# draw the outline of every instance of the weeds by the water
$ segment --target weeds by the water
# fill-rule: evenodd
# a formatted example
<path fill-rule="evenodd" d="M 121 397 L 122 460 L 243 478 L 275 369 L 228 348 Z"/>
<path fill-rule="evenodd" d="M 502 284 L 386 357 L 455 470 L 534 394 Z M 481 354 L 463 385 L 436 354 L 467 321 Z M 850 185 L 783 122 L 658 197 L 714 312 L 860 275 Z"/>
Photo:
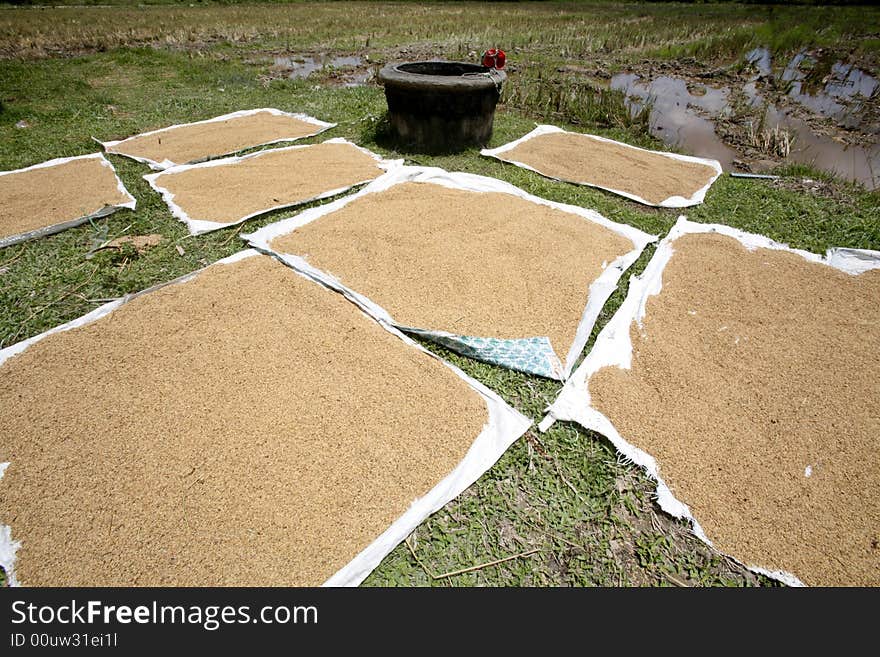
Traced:
<path fill-rule="evenodd" d="M 577 80 L 547 75 L 540 71 L 533 75 L 518 75 L 515 84 L 507 85 L 501 101 L 507 106 L 518 109 L 543 121 L 560 121 L 576 125 L 609 128 L 629 129 L 635 132 L 646 131 L 649 112 L 642 112 L 633 116 L 625 102 L 625 94 L 620 91 L 601 87 L 585 80 Z"/>
<path fill-rule="evenodd" d="M 789 156 L 795 139 L 791 132 L 777 125 L 770 128 L 765 126 L 764 113 L 759 120 L 748 122 L 748 134 L 749 144 L 760 152 L 775 157 L 784 159 Z"/>

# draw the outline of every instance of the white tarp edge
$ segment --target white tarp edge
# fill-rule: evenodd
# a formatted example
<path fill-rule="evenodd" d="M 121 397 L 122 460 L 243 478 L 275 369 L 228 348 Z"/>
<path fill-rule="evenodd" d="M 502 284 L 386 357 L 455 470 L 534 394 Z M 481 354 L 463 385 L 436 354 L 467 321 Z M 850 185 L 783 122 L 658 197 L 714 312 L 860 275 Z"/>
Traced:
<path fill-rule="evenodd" d="M 492 192 L 509 194 L 525 200 L 576 215 L 610 230 L 630 240 L 634 248 L 606 265 L 602 274 L 591 283 L 587 302 L 577 329 L 575 340 L 567 352 L 561 380 L 568 376 L 587 341 L 602 307 L 616 288 L 621 276 L 639 257 L 647 244 L 654 242 L 657 238 L 625 224 L 616 223 L 589 209 L 550 201 L 530 194 L 519 188 L 500 180 L 468 173 L 451 173 L 439 168 L 431 167 L 398 166 L 352 195 L 322 206 L 308 209 L 294 216 L 269 225 L 251 234 L 241 235 L 253 247 L 276 256 L 296 270 L 341 293 L 377 319 L 403 329 L 410 328 L 395 321 L 385 309 L 364 296 L 346 286 L 333 276 L 314 267 L 297 255 L 276 253 L 269 245 L 273 240 L 313 221 L 330 214 L 367 195 L 378 193 L 396 185 L 408 182 L 437 184 L 453 189 L 476 192 Z M 443 331 L 421 331 L 427 335 L 433 334 L 439 337 L 456 337 Z"/>
<path fill-rule="evenodd" d="M 0 172 L 0 176 L 25 172 L 31 170 L 61 165 L 71 161 L 83 159 L 100 159 L 101 165 L 110 169 L 113 173 L 117 188 L 128 200 L 122 203 L 106 206 L 90 214 L 71 220 L 19 234 L 0 238 L 0 248 L 8 246 L 28 240 L 56 233 L 68 228 L 76 227 L 92 219 L 106 216 L 121 208 L 134 210 L 137 204 L 136 200 L 125 187 L 111 162 L 100 153 L 78 156 L 57 158 L 31 166 L 20 169 Z"/>
<path fill-rule="evenodd" d="M 661 292 L 663 271 L 674 253 L 673 242 L 683 235 L 698 233 L 717 233 L 735 238 L 749 250 L 761 248 L 786 251 L 797 254 L 811 262 L 828 265 L 852 275 L 880 267 L 880 252 L 849 249 L 830 249 L 825 258 L 816 254 L 791 248 L 763 236 L 748 233 L 724 225 L 694 223 L 682 216 L 661 243 L 642 274 L 631 278 L 629 291 L 621 306 L 600 333 L 593 348 L 562 389 L 558 397 L 548 409 L 548 414 L 539 425 L 539 430 L 546 432 L 556 420 L 576 422 L 607 437 L 627 460 L 643 468 L 657 483 L 657 495 L 659 507 L 674 517 L 686 519 L 691 522 L 694 533 L 706 543 L 712 545 L 687 505 L 675 498 L 659 474 L 657 464 L 653 457 L 630 443 L 620 435 L 609 419 L 592 406 L 589 391 L 589 381 L 594 373 L 605 367 L 631 368 L 632 350 L 630 327 L 635 322 L 641 327 L 649 298 Z M 748 565 L 748 569 L 771 576 L 790 585 L 803 585 L 793 574 L 776 571 L 769 571 Z"/>
<path fill-rule="evenodd" d="M 102 141 L 95 139 L 106 150 L 140 137 L 162 133 L 179 128 L 224 121 L 231 119 L 247 116 L 263 112 L 267 112 L 276 116 L 285 116 L 316 125 L 316 131 L 297 137 L 282 138 L 252 145 L 233 151 L 215 154 L 211 157 L 221 157 L 239 151 L 266 145 L 294 141 L 312 137 L 336 126 L 338 124 L 325 122 L 305 114 L 285 112 L 274 108 L 260 108 L 249 110 L 242 110 L 196 122 L 172 125 L 167 127 L 142 133 L 120 140 Z M 107 151 L 113 154 L 129 158 L 148 165 L 152 170 L 163 170 L 177 165 L 192 164 L 203 160 L 176 163 L 167 159 L 160 162 L 155 161 L 145 157 L 131 155 L 112 151 Z"/>
<path fill-rule="evenodd" d="M 492 157 L 534 172 L 551 179 L 603 189 L 649 206 L 669 208 L 681 208 L 696 205 L 702 203 L 710 187 L 723 172 L 720 163 L 715 160 L 667 152 L 655 151 L 637 147 L 601 136 L 582 133 L 567 133 L 570 134 L 580 134 L 596 140 L 639 151 L 651 153 L 685 162 L 702 164 L 712 167 L 716 172 L 709 182 L 690 197 L 674 196 L 669 197 L 659 203 L 652 203 L 634 194 L 612 188 L 576 180 L 556 178 L 540 171 L 525 163 L 501 157 L 502 154 L 533 138 L 548 134 L 568 132 L 561 128 L 551 125 L 538 125 L 531 132 L 514 141 L 493 149 L 482 149 L 481 154 L 485 156 Z"/>
<path fill-rule="evenodd" d="M 286 203 L 266 208 L 229 222 L 217 222 L 190 218 L 186 211 L 174 202 L 174 194 L 162 186 L 160 181 L 163 176 L 170 175 L 197 168 L 207 168 L 234 164 L 248 159 L 261 157 L 267 154 L 281 151 L 311 148 L 315 145 L 297 145 L 287 147 L 267 150 L 245 155 L 212 160 L 197 164 L 178 165 L 157 173 L 149 174 L 143 176 L 153 189 L 160 194 L 174 216 L 187 225 L 190 234 L 197 235 L 239 224 L 249 219 L 275 210 L 304 204 L 338 195 L 351 188 L 370 181 L 365 180 L 339 188 L 328 190 L 310 198 L 292 203 Z M 386 171 L 401 165 L 404 160 L 385 160 L 380 156 L 343 138 L 334 138 L 321 143 L 347 144 L 368 155 L 375 160 L 380 168 Z"/>
<path fill-rule="evenodd" d="M 498 460 L 513 442 L 523 435 L 532 425 L 532 421 L 509 406 L 495 393 L 450 364 L 445 362 L 393 327 L 384 322 L 378 322 L 383 328 L 399 338 L 408 345 L 440 361 L 479 394 L 486 404 L 489 419 L 462 460 L 455 469 L 425 495 L 413 501 L 409 509 L 368 546 L 328 580 L 324 586 L 356 586 L 402 541 L 427 517 L 453 499 L 474 482 Z M 24 351 L 30 346 L 52 334 L 77 328 L 100 319 L 134 298 L 161 288 L 190 280 L 208 268 L 204 268 L 176 279 L 112 301 L 79 318 L 4 349 L 0 350 L 0 367 L 8 359 Z M 0 524 L 0 565 L 5 569 L 10 586 L 18 586 L 14 568 L 15 554 L 22 544 L 12 538 L 12 527 Z M 246 249 L 213 264 L 230 264 L 242 259 L 258 255 L 258 250 Z M 0 480 L 10 464 L 0 462 Z"/>

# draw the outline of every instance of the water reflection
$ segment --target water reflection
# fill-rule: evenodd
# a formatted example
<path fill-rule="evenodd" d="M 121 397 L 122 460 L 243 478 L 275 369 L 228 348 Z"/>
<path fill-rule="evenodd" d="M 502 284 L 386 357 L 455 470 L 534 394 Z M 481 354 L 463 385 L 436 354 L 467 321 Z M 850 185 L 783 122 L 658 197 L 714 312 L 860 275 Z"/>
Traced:
<path fill-rule="evenodd" d="M 353 68 L 363 66 L 364 62 L 363 58 L 358 56 L 345 56 L 311 55 L 299 57 L 275 56 L 272 69 L 276 71 L 284 71 L 288 73 L 287 77 L 291 79 L 303 79 L 315 72 L 328 68 Z M 373 71 L 369 68 L 365 70 L 349 71 L 342 73 L 343 86 L 351 87 L 366 84 L 373 76 Z"/>
<path fill-rule="evenodd" d="M 651 133 L 666 143 L 691 153 L 718 160 L 726 170 L 730 167 L 739 154 L 724 143 L 716 134 L 714 124 L 711 120 L 729 109 L 729 89 L 720 89 L 704 86 L 689 90 L 686 80 L 665 76 L 657 78 L 649 82 L 643 81 L 636 74 L 619 74 L 612 77 L 611 88 L 623 91 L 626 95 L 630 111 L 634 116 L 642 111 L 646 105 L 650 106 L 649 124 Z"/>
<path fill-rule="evenodd" d="M 611 87 L 625 92 L 631 113 L 635 115 L 650 106 L 649 124 L 652 134 L 669 144 L 691 154 L 718 159 L 726 171 L 740 155 L 722 140 L 715 131 L 715 120 L 730 115 L 731 89 L 689 84 L 683 79 L 666 76 L 646 81 L 634 73 L 622 73 L 612 77 Z M 870 143 L 849 145 L 814 131 L 808 123 L 765 101 L 758 84 L 773 77 L 771 53 L 765 48 L 756 48 L 745 56 L 757 73 L 743 85 L 742 90 L 751 108 L 763 108 L 763 130 L 785 129 L 795 137 L 786 161 L 808 164 L 834 173 L 846 179 L 858 181 L 875 190 L 880 182 L 880 144 Z M 788 84 L 787 96 L 813 113 L 832 119 L 842 127 L 872 134 L 880 134 L 880 128 L 866 124 L 863 111 L 865 101 L 880 93 L 880 83 L 873 77 L 850 64 L 824 59 L 802 52 L 795 56 L 785 67 L 779 77 L 781 82 Z"/>

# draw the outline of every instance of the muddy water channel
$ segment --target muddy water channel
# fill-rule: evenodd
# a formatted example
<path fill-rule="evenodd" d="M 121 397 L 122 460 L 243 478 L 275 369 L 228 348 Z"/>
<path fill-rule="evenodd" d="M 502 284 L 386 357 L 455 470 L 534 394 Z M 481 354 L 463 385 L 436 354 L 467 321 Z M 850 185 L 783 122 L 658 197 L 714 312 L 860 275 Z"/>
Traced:
<path fill-rule="evenodd" d="M 299 57 L 275 56 L 271 70 L 276 73 L 282 73 L 290 79 L 303 79 L 318 71 L 337 69 L 341 70 L 340 78 L 344 87 L 362 86 L 372 79 L 373 75 L 372 67 L 364 69 L 365 62 L 362 57 L 354 56 L 308 55 Z"/>
<path fill-rule="evenodd" d="M 643 80 L 636 74 L 621 73 L 612 77 L 611 88 L 625 92 L 630 112 L 634 116 L 649 108 L 651 133 L 656 137 L 691 154 L 717 159 L 727 171 L 731 168 L 735 159 L 740 157 L 736 151 L 726 145 L 716 133 L 713 119 L 721 115 L 729 106 L 730 89 L 703 87 L 693 94 L 685 80 L 666 76 L 658 77 L 649 81 Z"/>
<path fill-rule="evenodd" d="M 869 189 L 880 187 L 880 124 L 876 109 L 880 96 L 880 83 L 862 70 L 840 61 L 825 61 L 817 55 L 801 52 L 775 73 L 770 52 L 760 47 L 746 55 L 750 73 L 740 84 L 716 86 L 669 76 L 660 76 L 647 79 L 633 73 L 621 73 L 612 77 L 610 87 L 624 92 L 629 110 L 634 115 L 648 110 L 651 133 L 667 143 L 691 154 L 718 159 L 725 170 L 762 169 L 780 162 L 804 163 L 863 184 Z"/>

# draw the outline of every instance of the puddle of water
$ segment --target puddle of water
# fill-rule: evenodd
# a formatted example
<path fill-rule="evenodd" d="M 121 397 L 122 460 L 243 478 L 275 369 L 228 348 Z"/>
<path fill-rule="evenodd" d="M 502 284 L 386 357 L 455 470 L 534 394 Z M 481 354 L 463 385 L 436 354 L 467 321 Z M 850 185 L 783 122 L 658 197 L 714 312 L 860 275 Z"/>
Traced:
<path fill-rule="evenodd" d="M 278 71 L 289 71 L 288 78 L 293 79 L 305 79 L 313 73 L 329 67 L 336 68 L 351 68 L 364 66 L 364 59 L 358 56 L 339 56 L 335 57 L 327 55 L 311 55 L 303 57 L 293 57 L 275 56 L 272 69 Z M 343 74 L 343 86 L 349 87 L 360 86 L 367 83 L 374 76 L 371 68 L 364 71 L 359 71 Z"/>
<path fill-rule="evenodd" d="M 715 132 L 713 122 L 699 113 L 703 113 L 715 118 L 729 109 L 729 89 L 718 89 L 706 86 L 696 89 L 697 94 L 692 93 L 684 80 L 668 77 L 661 77 L 649 82 L 641 81 L 638 75 L 622 73 L 612 77 L 611 88 L 623 91 L 627 98 L 626 102 L 633 116 L 642 111 L 648 103 L 651 108 L 649 123 L 651 133 L 665 142 L 688 152 L 718 160 L 726 170 L 739 155 L 734 150 L 725 145 Z"/>
<path fill-rule="evenodd" d="M 717 159 L 726 171 L 740 155 L 717 136 L 713 121 L 729 112 L 730 92 L 729 88 L 689 87 L 685 80 L 668 77 L 647 81 L 634 74 L 621 73 L 612 77 L 611 88 L 624 91 L 631 114 L 635 115 L 651 106 L 649 121 L 651 133 L 665 142 L 694 155 Z M 874 131 L 870 126 L 863 126 L 860 114 L 863 101 L 880 92 L 880 84 L 875 78 L 849 64 L 825 62 L 820 68 L 808 53 L 800 53 L 792 59 L 781 74 L 781 80 L 791 83 L 789 97 L 817 114 L 833 119 L 844 127 Z M 877 189 L 880 184 L 880 144 L 847 145 L 813 131 L 808 124 L 771 105 L 766 109 L 764 129 L 783 128 L 795 137 L 787 161 L 807 164 L 862 183 L 869 189 Z M 745 56 L 758 72 L 742 88 L 752 108 L 764 106 L 764 97 L 757 91 L 760 78 L 772 76 L 772 58 L 767 48 L 756 48 Z M 819 86 L 810 80 L 821 72 Z"/>
<path fill-rule="evenodd" d="M 743 87 L 743 91 L 749 103 L 750 107 L 755 108 L 760 107 L 763 103 L 763 97 L 758 91 L 757 87 L 758 81 L 764 78 L 772 77 L 772 60 L 771 55 L 768 49 L 763 47 L 758 47 L 746 54 L 746 61 L 756 68 L 757 74 L 748 81 Z"/>
<path fill-rule="evenodd" d="M 789 96 L 794 100 L 820 115 L 830 118 L 846 120 L 847 107 L 838 102 L 837 97 L 828 93 L 823 89 L 817 89 L 813 94 L 807 90 L 811 87 L 807 82 L 807 74 L 800 69 L 804 62 L 815 61 L 802 53 L 794 57 L 784 70 L 781 76 L 782 81 L 790 82 Z"/>
<path fill-rule="evenodd" d="M 758 47 L 746 54 L 746 61 L 755 67 L 758 72 L 759 77 L 766 77 L 772 75 L 772 60 L 771 55 L 768 49 L 763 47 Z"/>
<path fill-rule="evenodd" d="M 374 73 L 372 69 L 368 69 L 363 71 L 358 72 L 345 76 L 346 81 L 343 84 L 344 87 L 352 87 L 363 86 L 373 79 Z"/>
<path fill-rule="evenodd" d="M 749 103 L 750 107 L 755 108 L 760 107 L 764 101 L 763 96 L 757 91 L 757 80 L 751 80 L 743 86 L 743 91 Z"/>
<path fill-rule="evenodd" d="M 771 129 L 777 126 L 786 129 L 795 136 L 790 154 L 787 160 L 812 166 L 818 169 L 832 172 L 843 178 L 860 182 L 869 190 L 877 189 L 880 184 L 880 144 L 865 146 L 846 145 L 826 136 L 815 134 L 806 122 L 788 115 L 771 105 L 767 110 L 765 124 Z"/>
<path fill-rule="evenodd" d="M 866 98 L 872 97 L 880 85 L 876 79 L 863 71 L 854 67 L 850 64 L 836 62 L 832 67 L 832 76 L 826 85 L 826 93 L 838 97 L 852 98 L 857 95 Z"/>
<path fill-rule="evenodd" d="M 789 95 L 792 99 L 820 115 L 834 120 L 844 127 L 851 128 L 859 127 L 861 121 L 860 112 L 862 105 L 861 101 L 869 98 L 877 92 L 880 85 L 875 78 L 850 64 L 819 60 L 804 52 L 800 52 L 787 64 L 780 77 L 782 81 L 790 83 Z"/>

